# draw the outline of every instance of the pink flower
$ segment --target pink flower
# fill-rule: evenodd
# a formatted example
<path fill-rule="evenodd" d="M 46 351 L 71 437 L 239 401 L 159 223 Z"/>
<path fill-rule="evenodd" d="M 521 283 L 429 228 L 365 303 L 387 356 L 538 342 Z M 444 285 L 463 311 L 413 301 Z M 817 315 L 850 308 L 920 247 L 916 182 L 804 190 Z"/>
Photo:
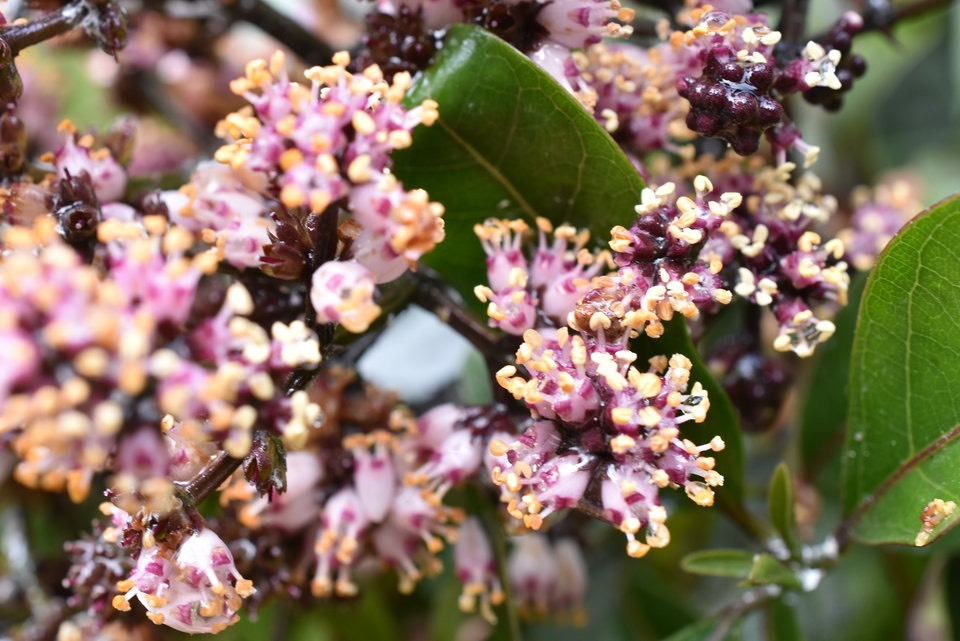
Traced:
<path fill-rule="evenodd" d="M 390 448 L 389 434 L 382 433 L 383 438 L 378 438 L 378 434 L 370 435 L 366 438 L 362 435 L 347 437 L 348 445 L 354 459 L 354 484 L 367 519 L 373 523 L 379 523 L 385 518 L 391 506 L 397 486 L 397 479 Z"/>
<path fill-rule="evenodd" d="M 429 201 L 427 193 L 422 190 L 406 191 L 392 175 L 386 175 L 376 181 L 357 187 L 352 191 L 350 199 L 353 216 L 364 228 L 355 243 L 356 259 L 376 274 L 378 283 L 395 279 L 409 267 L 413 267 L 422 255 L 430 251 L 444 238 L 443 215 L 443 205 Z"/>
<path fill-rule="evenodd" d="M 77 141 L 71 127 L 67 125 L 68 133 L 64 145 L 55 155 L 55 163 L 58 176 L 64 178 L 69 175 L 77 176 L 85 172 L 90 176 L 97 197 L 102 204 L 121 200 L 125 191 L 127 179 L 126 172 L 105 148 L 95 151 L 91 151 L 92 138 L 86 136 Z"/>
<path fill-rule="evenodd" d="M 319 323 L 340 323 L 347 330 L 356 333 L 364 332 L 379 315 L 380 307 L 373 302 L 375 289 L 375 277 L 367 268 L 355 261 L 330 261 L 321 265 L 313 275 L 310 298 Z"/>
<path fill-rule="evenodd" d="M 344 487 L 328 500 L 323 508 L 321 523 L 322 527 L 317 537 L 314 549 L 317 565 L 311 586 L 313 594 L 318 597 L 331 595 L 350 596 L 356 593 L 356 587 L 351 580 L 349 569 L 357 557 L 362 536 L 368 527 L 368 522 L 359 494 L 351 487 Z"/>
<path fill-rule="evenodd" d="M 488 281 L 490 286 L 477 286 L 474 291 L 481 302 L 488 303 L 487 313 L 491 324 L 513 335 L 519 335 L 543 322 L 538 316 L 538 310 L 555 325 L 564 325 L 567 317 L 582 296 L 590 290 L 591 278 L 602 269 L 606 261 L 605 252 L 595 256 L 584 248 L 589 238 L 589 232 L 577 230 L 567 224 L 555 228 L 546 218 L 538 218 L 539 242 L 537 248 L 531 248 L 529 260 L 525 255 L 523 241 L 528 229 L 525 222 L 490 219 L 474 227 L 487 255 Z"/>
<path fill-rule="evenodd" d="M 215 231 L 214 243 L 222 242 L 223 259 L 238 268 L 259 266 L 264 246 L 270 242 L 268 233 L 274 226 L 267 214 L 266 202 L 259 192 L 264 187 L 265 177 L 252 172 L 237 170 L 212 161 L 200 164 L 191 177 L 191 181 L 179 190 L 162 192 L 160 197 L 168 210 L 172 221 L 199 236 L 207 229 Z"/>
<path fill-rule="evenodd" d="M 537 15 L 537 20 L 548 32 L 547 39 L 558 44 L 571 48 L 583 48 L 601 41 L 605 37 L 626 37 L 632 33 L 632 27 L 618 24 L 614 20 L 630 23 L 634 16 L 634 11 L 621 6 L 617 0 L 560 0 L 551 2 L 542 2 L 543 7 Z"/>
<path fill-rule="evenodd" d="M 129 610 L 129 600 L 135 596 L 147 610 L 147 615 L 157 626 L 162 624 L 186 633 L 216 633 L 238 621 L 237 612 L 243 599 L 255 592 L 251 582 L 243 578 L 236 569 L 232 555 L 220 537 L 211 530 L 204 529 L 186 539 L 171 560 L 158 545 L 143 550 L 129 579 L 119 583 L 118 588 L 126 592 L 113 598 L 113 606 L 121 610 Z"/>

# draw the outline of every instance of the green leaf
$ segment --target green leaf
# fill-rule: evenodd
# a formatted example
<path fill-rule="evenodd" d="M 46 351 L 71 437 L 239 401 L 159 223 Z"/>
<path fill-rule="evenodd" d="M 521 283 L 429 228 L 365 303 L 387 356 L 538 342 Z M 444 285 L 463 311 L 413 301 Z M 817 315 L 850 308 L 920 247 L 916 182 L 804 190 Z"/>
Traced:
<path fill-rule="evenodd" d="M 688 555 L 681 560 L 681 566 L 685 571 L 698 575 L 748 579 L 754 567 L 754 553 L 737 549 L 715 549 L 695 552 Z"/>
<path fill-rule="evenodd" d="M 677 352 L 687 356 L 693 364 L 691 381 L 701 383 L 709 396 L 710 408 L 703 423 L 685 423 L 682 432 L 682 436 L 699 444 L 708 442 L 717 434 L 725 441 L 725 449 L 713 455 L 716 459 L 716 468 L 724 477 L 724 486 L 717 488 L 717 502 L 732 501 L 738 504 L 743 495 L 743 445 L 737 412 L 723 389 L 704 364 L 690 338 L 685 321 L 679 317 L 665 324 L 665 333 L 658 339 L 641 338 L 634 347 L 639 356 L 638 364 L 653 356 L 662 354 L 669 356 Z"/>
<path fill-rule="evenodd" d="M 424 259 L 471 300 L 473 286 L 485 280 L 484 255 L 472 227 L 488 217 L 522 217 L 531 222 L 537 216 L 590 228 L 599 239 L 606 239 L 613 224 L 630 224 L 644 183 L 622 151 L 586 110 L 544 71 L 510 45 L 477 27 L 463 24 L 452 26 L 435 64 L 416 80 L 406 99 L 411 106 L 429 98 L 438 101 L 440 118 L 432 127 L 417 127 L 411 148 L 394 154 L 394 171 L 406 186 L 426 189 L 433 199 L 444 204 L 447 239 Z"/>
<path fill-rule="evenodd" d="M 782 598 L 778 598 L 771 603 L 768 610 L 769 614 L 770 633 L 767 637 L 772 641 L 803 641 L 804 635 L 796 609 Z"/>
<path fill-rule="evenodd" d="M 739 624 L 732 625 L 729 630 L 724 630 L 725 625 L 721 622 L 709 619 L 704 619 L 677 632 L 663 641 L 732 641 L 740 638 L 739 629 Z"/>
<path fill-rule="evenodd" d="M 768 507 L 771 523 L 791 552 L 795 559 L 799 554 L 800 546 L 796 531 L 795 500 L 792 477 L 785 463 L 781 462 L 777 467 L 771 480 L 768 499 Z"/>
<path fill-rule="evenodd" d="M 957 446 L 960 424 L 960 278 L 960 199 L 954 198 L 939 203 L 902 230 L 883 253 L 866 287 L 853 348 L 850 388 L 850 414 L 844 460 L 843 507 L 847 517 L 839 535 L 870 544 L 890 543 L 913 544 L 920 532 L 921 514 L 933 499 L 960 501 L 960 450 Z M 957 522 L 949 516 L 928 535 L 931 541 Z"/>
<path fill-rule="evenodd" d="M 802 462 L 802 474 L 809 480 L 813 480 L 830 462 L 839 471 L 838 454 L 843 442 L 848 406 L 848 385 L 852 348 L 859 307 L 868 273 L 863 271 L 852 278 L 848 295 L 848 305 L 833 318 L 837 330 L 831 339 L 817 348 L 813 370 L 806 391 L 802 414 L 800 436 L 800 454 Z"/>
<path fill-rule="evenodd" d="M 789 588 L 798 589 L 802 587 L 800 582 L 795 573 L 772 555 L 764 553 L 756 555 L 753 560 L 753 564 L 746 579 L 748 583 L 758 585 L 776 584 Z"/>

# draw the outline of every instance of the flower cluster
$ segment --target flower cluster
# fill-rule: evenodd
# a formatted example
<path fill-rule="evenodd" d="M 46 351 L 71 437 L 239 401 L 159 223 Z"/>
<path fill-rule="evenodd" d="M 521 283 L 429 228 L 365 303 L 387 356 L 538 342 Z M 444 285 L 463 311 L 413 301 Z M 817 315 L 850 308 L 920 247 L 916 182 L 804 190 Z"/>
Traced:
<path fill-rule="evenodd" d="M 556 228 L 545 218 L 537 218 L 538 244 L 529 257 L 524 255 L 524 240 L 529 228 L 523 221 L 490 219 L 474 228 L 484 247 L 487 257 L 488 286 L 478 286 L 474 292 L 481 302 L 488 304 L 487 311 L 491 324 L 513 335 L 520 335 L 526 330 L 546 323 L 561 327 L 578 301 L 590 288 L 591 279 L 605 267 L 609 259 L 605 253 L 593 254 L 584 248 L 589 240 L 589 231 L 579 231 L 566 224 Z"/>
<path fill-rule="evenodd" d="M 410 111 L 400 104 L 410 83 L 410 74 L 396 74 L 388 84 L 378 66 L 367 67 L 361 75 L 348 72 L 349 55 L 338 53 L 332 66 L 309 68 L 305 73 L 309 87 L 290 81 L 285 70 L 283 56 L 278 52 L 270 61 L 258 60 L 248 64 L 245 76 L 234 81 L 230 87 L 251 105 L 227 116 L 219 125 L 219 134 L 234 140 L 217 151 L 216 158 L 234 168 L 261 173 L 267 181 L 267 189 L 295 219 L 344 209 L 352 215 L 354 227 L 340 233 L 350 241 L 335 262 L 332 255 L 306 262 L 313 273 L 311 299 L 319 323 L 340 323 L 353 332 L 363 332 L 380 312 L 374 301 L 374 284 L 396 279 L 443 239 L 442 207 L 421 190 L 407 191 L 390 172 L 391 152 L 411 145 L 411 131 L 417 124 L 432 124 L 437 118 L 437 104 L 429 99 Z M 278 228 L 266 250 L 268 266 L 284 260 L 282 247 L 287 240 Z"/>
<path fill-rule="evenodd" d="M 837 237 L 843 242 L 846 249 L 846 259 L 856 269 L 866 271 L 872 267 L 878 255 L 898 230 L 924 208 L 919 197 L 920 188 L 914 181 L 902 176 L 890 176 L 878 183 L 873 189 L 859 188 L 852 194 L 852 212 L 849 226 L 838 233 Z"/>
<path fill-rule="evenodd" d="M 315 368 L 320 360 L 318 338 L 299 321 L 264 328 L 248 318 L 255 308 L 247 288 L 236 282 L 218 295 L 209 290 L 222 253 L 218 247 L 197 245 L 195 235 L 159 214 L 144 214 L 119 201 L 123 173 L 107 153 L 90 152 L 88 141 L 71 137 L 56 157 L 64 160 L 62 179 L 46 183 L 53 192 L 54 209 L 8 226 L 1 237 L 4 256 L 0 266 L 1 343 L 11 357 L 0 378 L 0 427 L 21 459 L 15 475 L 24 484 L 56 491 L 66 489 L 76 502 L 87 496 L 93 474 L 105 468 L 110 460 L 119 484 L 130 490 L 145 479 L 169 479 L 178 458 L 210 441 L 220 443 L 232 456 L 243 457 L 249 451 L 253 426 L 277 433 L 294 445 L 317 419 L 317 409 L 303 398 L 285 396 L 279 386 L 294 368 Z M 168 430 L 175 425 L 179 445 L 168 452 L 161 438 L 161 424 Z M 124 216 L 107 215 L 109 200 L 115 201 L 112 211 L 129 210 Z M 90 217 L 78 228 L 79 211 Z M 79 243 L 81 227 L 91 225 Z"/>
<path fill-rule="evenodd" d="M 695 135 L 684 125 L 688 107 L 677 94 L 677 77 L 692 67 L 683 50 L 664 44 L 645 49 L 619 43 L 600 43 L 572 55 L 574 68 L 563 75 L 554 74 L 575 93 L 579 100 L 592 110 L 598 120 L 638 166 L 645 154 L 655 150 L 677 151 L 681 144 L 692 139 Z"/>
<path fill-rule="evenodd" d="M 603 326 L 605 335 L 612 331 L 622 339 L 630 336 L 623 330 L 642 331 L 654 338 L 663 333 L 662 322 L 671 320 L 676 312 L 686 318 L 697 318 L 702 311 L 711 311 L 731 301 L 731 293 L 725 289 L 719 275 L 723 267 L 720 257 L 707 249 L 710 237 L 721 227 L 723 221 L 743 202 L 738 192 L 724 192 L 716 199 L 707 199 L 715 187 L 704 175 L 694 179 L 695 192 L 692 196 L 678 196 L 675 183 L 668 183 L 656 188 L 645 188 L 641 194 L 641 203 L 635 209 L 639 217 L 629 229 L 619 226 L 613 227 L 609 244 L 618 268 L 616 274 L 597 280 L 593 289 L 578 305 L 570 319 L 571 328 L 582 330 L 589 327 L 594 332 Z"/>
<path fill-rule="evenodd" d="M 739 154 L 748 155 L 758 150 L 760 135 L 764 133 L 781 163 L 788 149 L 795 148 L 803 154 L 808 165 L 815 161 L 817 150 L 804 143 L 784 114 L 783 103 L 790 95 L 801 92 L 812 102 L 833 105 L 839 98 L 834 93 L 849 89 L 854 75 L 861 75 L 866 70 L 861 58 L 854 62 L 849 54 L 850 36 L 862 27 L 862 20 L 853 14 L 845 15 L 822 43 L 809 41 L 798 56 L 786 63 L 776 59 L 783 54 L 774 49 L 782 35 L 768 27 L 765 14 L 736 14 L 706 7 L 691 12 L 691 18 L 697 23 L 688 32 L 675 34 L 672 41 L 685 47 L 701 61 L 701 75 L 687 75 L 680 78 L 679 93 L 692 105 L 686 124 L 701 135 L 723 139 Z M 839 68 L 844 55 L 856 67 L 856 71 Z"/>
<path fill-rule="evenodd" d="M 426 67 L 443 44 L 443 36 L 450 25 L 457 23 L 472 23 L 480 26 L 510 43 L 572 91 L 570 80 L 578 74 L 570 51 L 596 45 L 606 38 L 626 38 L 634 32 L 630 23 L 635 17 L 634 9 L 623 6 L 619 0 L 564 0 L 560 1 L 528 0 L 378 0 L 375 10 L 366 16 L 367 28 L 361 60 L 377 63 L 389 73 L 414 72 Z M 580 96 L 589 105 L 589 91 Z"/>
<path fill-rule="evenodd" d="M 814 228 L 823 226 L 836 210 L 836 199 L 823 193 L 819 179 L 811 173 L 802 174 L 795 185 L 790 182 L 795 167 L 789 162 L 774 169 L 764 169 L 754 176 L 751 196 L 741 210 L 720 226 L 719 232 L 706 248 L 715 252 L 726 265 L 736 268 L 736 275 L 730 275 L 735 293 L 762 307 L 769 307 L 778 320 L 779 332 L 772 345 L 779 351 L 791 351 L 802 357 L 811 355 L 818 344 L 828 339 L 835 331 L 833 323 L 818 316 L 817 307 L 836 309 L 846 304 L 849 281 L 843 243 L 838 239 L 824 240 Z"/>
<path fill-rule="evenodd" d="M 769 308 L 777 318 L 779 330 L 773 346 L 779 351 L 789 351 L 801 356 L 810 356 L 818 344 L 828 339 L 834 331 L 828 317 L 845 304 L 849 280 L 844 246 L 840 239 L 824 239 L 838 206 L 835 198 L 823 192 L 820 180 L 811 172 L 800 173 L 791 162 L 773 169 L 759 159 L 743 159 L 731 152 L 718 159 L 708 156 L 686 161 L 675 167 L 650 166 L 661 176 L 675 180 L 651 191 L 650 199 L 659 191 L 667 190 L 658 206 L 668 212 L 688 208 L 690 196 L 675 196 L 679 193 L 703 194 L 706 188 L 725 190 L 717 203 L 705 203 L 710 215 L 702 214 L 694 231 L 702 231 L 701 243 L 680 251 L 715 270 L 714 280 L 704 280 L 724 287 L 715 302 L 729 301 L 730 292 L 761 307 Z M 641 247 L 657 247 L 665 242 L 662 227 L 651 228 L 652 221 L 642 215 L 630 230 Z M 717 304 L 692 306 L 708 314 L 717 311 Z M 619 238 L 631 238 L 618 229 L 610 246 L 616 249 Z M 590 320 L 586 309 L 579 313 L 580 325 Z M 699 174 L 708 165 L 712 168 L 711 180 Z M 660 230 L 645 236 L 636 234 L 643 228 Z M 654 255 L 638 256 L 641 263 Z M 623 257 L 614 256 L 622 264 Z"/>
<path fill-rule="evenodd" d="M 724 478 L 714 470 L 715 459 L 700 455 L 707 450 L 721 451 L 724 443 L 718 437 L 702 447 L 680 437 L 680 426 L 688 421 L 703 422 L 709 407 L 708 395 L 698 383 L 689 388 L 691 362 L 681 355 L 652 358 L 648 371 L 642 372 L 632 365 L 637 355 L 627 350 L 588 352 L 584 342 L 560 329 L 552 341 L 530 329 L 518 354 L 518 361 L 530 374 L 530 380 L 517 376 L 512 365 L 498 372 L 498 381 L 516 397 L 524 400 L 538 419 L 519 438 L 510 443 L 497 439 L 490 446 L 495 459 L 492 474 L 510 513 L 532 529 L 539 529 L 547 516 L 560 509 L 578 506 L 591 482 L 598 482 L 604 517 L 628 536 L 627 554 L 640 558 L 652 547 L 662 547 L 669 543 L 665 512 L 659 497 L 660 488 L 681 486 L 695 503 L 706 506 L 713 504 L 713 487 L 722 484 Z"/>
<path fill-rule="evenodd" d="M 616 227 L 610 244 L 618 271 L 612 275 L 598 276 L 556 299 L 564 304 L 546 313 L 536 313 L 549 299 L 540 285 L 536 299 L 527 289 L 528 269 L 516 223 L 492 222 L 476 230 L 486 245 L 491 288 L 478 288 L 479 296 L 494 299 L 487 312 L 495 323 L 515 334 L 522 329 L 523 343 L 516 353 L 516 364 L 528 373 L 525 379 L 512 364 L 497 371 L 497 382 L 530 409 L 534 420 L 520 436 L 497 433 L 491 443 L 488 467 L 510 514 L 537 530 L 551 513 L 580 505 L 591 487 L 596 487 L 603 516 L 627 535 L 629 555 L 638 557 L 670 541 L 658 490 L 670 486 L 683 486 L 690 498 L 700 505 L 713 504 L 713 486 L 722 484 L 722 476 L 713 470 L 715 460 L 700 454 L 724 447 L 719 437 L 702 447 L 679 437 L 682 423 L 704 421 L 709 405 L 708 395 L 699 383 L 690 385 L 691 362 L 682 355 L 652 358 L 645 372 L 633 365 L 639 356 L 628 348 L 628 341 L 642 332 L 657 338 L 675 313 L 696 318 L 702 309 L 730 301 L 731 294 L 719 286 L 722 264 L 717 256 L 704 261 L 699 257 L 708 237 L 741 202 L 740 194 L 728 193 L 711 202 L 705 198 L 713 188 L 707 179 L 699 177 L 696 198 L 674 196 L 674 185 L 644 190 L 637 223 L 629 229 Z M 579 276 L 588 260 L 568 263 Z M 567 309 L 566 321 L 576 333 L 556 322 Z M 555 269 L 551 272 L 563 283 L 566 273 Z M 529 280 L 533 282 L 537 264 L 534 258 Z M 547 245 L 542 234 L 538 251 Z"/>
<path fill-rule="evenodd" d="M 266 181 L 264 176 L 253 172 L 238 170 L 209 160 L 200 164 L 187 184 L 177 190 L 161 192 L 159 200 L 174 223 L 192 232 L 200 240 L 218 248 L 226 262 L 238 268 L 259 266 L 273 226 L 267 214 L 268 204 L 263 195 Z"/>
<path fill-rule="evenodd" d="M 749 8 L 701 5 L 683 13 L 680 19 L 691 27 L 665 34 L 665 41 L 645 49 L 631 44 L 596 44 L 572 56 L 572 64 L 545 65 L 561 83 L 571 89 L 631 156 L 641 163 L 648 152 L 659 150 L 678 151 L 697 134 L 723 140 L 742 156 L 756 152 L 763 133 L 782 162 L 788 149 L 796 149 L 810 165 L 819 151 L 804 141 L 784 113 L 784 102 L 791 94 L 802 93 L 809 101 L 835 107 L 841 92 L 848 90 L 854 77 L 865 73 L 863 59 L 850 53 L 851 37 L 863 24 L 853 13 L 844 16 L 821 43 L 809 41 L 798 57 L 777 59 L 781 34 L 771 29 L 764 14 L 749 13 Z"/>
<path fill-rule="evenodd" d="M 395 409 L 395 400 L 370 386 L 358 386 L 353 373 L 335 368 L 326 371 L 308 393 L 325 409 L 325 428 L 311 439 L 304 451 L 288 454 L 286 492 L 259 497 L 253 485 L 239 478 L 222 494 L 221 501 L 235 513 L 240 523 L 254 532 L 275 532 L 283 539 L 308 536 L 313 552 L 313 577 L 308 586 L 315 597 L 353 596 L 358 590 L 353 576 L 372 558 L 397 570 L 400 591 L 409 593 L 422 576 L 435 574 L 441 568 L 438 554 L 448 542 L 456 541 L 465 515 L 442 502 L 449 489 L 477 476 L 491 429 L 499 420 L 484 410 L 470 410 L 451 405 L 440 405 L 417 419 L 404 410 Z M 465 586 L 464 609 L 472 609 L 479 597 L 485 613 L 502 598 L 485 573 L 481 543 L 469 551 L 472 561 L 458 551 L 458 567 L 473 567 L 460 573 Z M 469 540 L 479 539 L 475 524 L 467 524 L 462 535 Z"/>
<path fill-rule="evenodd" d="M 561 622 L 582 625 L 586 623 L 586 613 L 583 602 L 587 591 L 587 567 L 579 544 L 571 538 L 562 538 L 552 541 L 542 533 L 532 532 L 509 538 L 510 549 L 506 565 L 506 576 L 514 602 L 520 614 L 526 618 L 542 618 L 551 613 Z M 490 543 L 478 519 L 470 516 L 460 527 L 455 553 L 457 575 L 463 586 L 460 602 L 461 610 L 469 613 L 477 610 L 478 601 L 480 614 L 489 622 L 496 620 L 491 607 L 502 602 L 505 597 Z"/>
<path fill-rule="evenodd" d="M 691 108 L 686 120 L 688 127 L 704 136 L 719 138 L 729 143 L 736 153 L 747 156 L 758 149 L 760 133 L 780 123 L 783 117 L 783 108 L 771 93 L 776 79 L 776 66 L 772 59 L 773 47 L 780 41 L 780 34 L 745 16 L 703 10 L 698 16 L 698 24 L 684 35 L 684 45 L 698 51 L 697 56 L 704 58 L 700 77 L 683 76 L 678 94 L 689 101 Z"/>

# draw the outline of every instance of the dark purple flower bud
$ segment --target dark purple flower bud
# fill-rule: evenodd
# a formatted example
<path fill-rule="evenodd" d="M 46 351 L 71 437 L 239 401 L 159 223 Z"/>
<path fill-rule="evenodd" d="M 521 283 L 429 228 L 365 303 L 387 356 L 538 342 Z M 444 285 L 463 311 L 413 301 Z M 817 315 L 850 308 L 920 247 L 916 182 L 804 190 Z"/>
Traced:
<path fill-rule="evenodd" d="M 742 124 L 752 123 L 757 119 L 758 110 L 757 99 L 752 95 L 746 92 L 734 92 L 727 98 L 727 111 L 733 123 Z"/>
<path fill-rule="evenodd" d="M 720 68 L 718 76 L 723 80 L 736 83 L 740 82 L 744 77 L 744 68 L 739 64 L 735 62 L 727 62 Z"/>

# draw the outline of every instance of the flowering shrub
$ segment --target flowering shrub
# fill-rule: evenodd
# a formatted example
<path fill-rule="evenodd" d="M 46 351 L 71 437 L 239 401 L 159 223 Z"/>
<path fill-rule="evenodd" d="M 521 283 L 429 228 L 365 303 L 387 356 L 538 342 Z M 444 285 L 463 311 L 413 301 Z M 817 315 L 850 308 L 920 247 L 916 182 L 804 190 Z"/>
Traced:
<path fill-rule="evenodd" d="M 927 546 L 954 525 L 960 411 L 952 401 L 960 293 L 952 268 L 960 258 L 960 209 L 948 199 L 908 225 L 924 206 L 922 184 L 906 172 L 854 189 L 820 164 L 848 160 L 812 143 L 824 137 L 808 109 L 838 110 L 855 96 L 869 67 L 854 42 L 948 3 L 850 3 L 819 36 L 806 31 L 807 2 L 783 2 L 779 14 L 748 0 L 625 2 L 614 0 L 376 0 L 358 17 L 332 2 L 296 3 L 296 18 L 263 1 L 198 3 L 67 0 L 5 7 L 0 26 L 0 565 L 0 623 L 12 639 L 166 638 L 167 632 L 286 636 L 309 630 L 335 638 L 541 639 L 558 626 L 586 626 L 602 638 L 724 639 L 760 612 L 776 638 L 819 638 L 852 622 L 797 621 L 836 589 L 819 583 L 854 543 Z M 953 594 L 955 563 L 886 554 L 912 604 L 905 615 L 871 591 L 871 616 L 912 631 L 950 619 L 933 585 Z M 430 369 L 459 371 L 459 379 L 400 398 L 387 373 L 369 364 L 378 350 L 399 349 L 428 333 Z M 81 91 L 127 117 L 97 130 L 90 106 L 46 80 L 60 59 L 82 61 Z M 394 320 L 422 307 L 441 321 L 396 338 Z M 741 581 L 726 593 L 697 588 L 680 571 Z M 423 372 L 396 361 L 388 368 L 416 384 Z M 456 335 L 473 349 L 465 363 L 453 356 Z M 884 572 L 875 551 L 855 571 Z"/>

